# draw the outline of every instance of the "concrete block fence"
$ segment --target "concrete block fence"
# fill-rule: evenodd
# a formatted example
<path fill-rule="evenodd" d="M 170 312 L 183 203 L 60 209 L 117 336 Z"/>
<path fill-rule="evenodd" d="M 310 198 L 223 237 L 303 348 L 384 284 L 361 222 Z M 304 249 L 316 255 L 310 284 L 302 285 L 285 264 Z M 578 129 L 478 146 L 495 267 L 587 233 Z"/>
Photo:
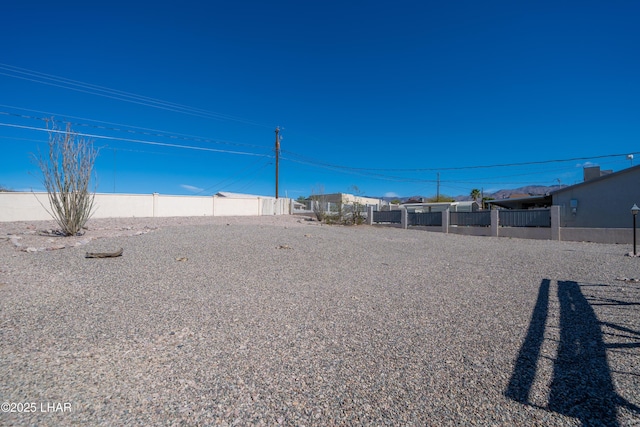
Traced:
<path fill-rule="evenodd" d="M 377 216 L 373 206 L 368 208 L 367 221 L 368 225 L 381 224 L 394 224 L 404 229 L 410 228 L 417 228 L 435 232 L 478 236 L 505 237 L 529 239 L 557 240 L 570 241 L 582 241 L 613 244 L 628 244 L 633 242 L 633 228 L 590 228 L 560 227 L 560 206 L 551 206 L 549 210 L 550 224 L 546 226 L 503 226 L 500 222 L 500 210 L 490 210 L 490 217 L 491 221 L 489 226 L 460 226 L 451 224 L 451 214 L 449 210 L 431 214 L 432 215 L 441 214 L 440 225 L 418 226 L 411 225 L 410 215 L 413 215 L 405 209 L 401 209 L 399 214 L 390 215 L 386 212 L 381 212 Z"/>

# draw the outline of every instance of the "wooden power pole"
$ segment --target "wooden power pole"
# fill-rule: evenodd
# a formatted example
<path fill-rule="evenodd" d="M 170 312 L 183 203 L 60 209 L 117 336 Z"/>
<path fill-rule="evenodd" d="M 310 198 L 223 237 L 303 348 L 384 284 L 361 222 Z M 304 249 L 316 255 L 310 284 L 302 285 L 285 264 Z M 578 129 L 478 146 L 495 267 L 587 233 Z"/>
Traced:
<path fill-rule="evenodd" d="M 279 131 L 279 127 L 276 127 L 275 132 L 276 136 L 275 141 L 275 198 L 278 199 L 278 191 L 279 171 L 279 154 L 280 148 Z"/>

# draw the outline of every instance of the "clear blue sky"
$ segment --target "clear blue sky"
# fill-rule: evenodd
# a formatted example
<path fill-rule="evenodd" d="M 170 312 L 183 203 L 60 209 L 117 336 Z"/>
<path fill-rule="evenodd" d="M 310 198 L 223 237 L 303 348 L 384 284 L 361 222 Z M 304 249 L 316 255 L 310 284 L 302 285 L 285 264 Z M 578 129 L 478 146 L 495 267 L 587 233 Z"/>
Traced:
<path fill-rule="evenodd" d="M 280 196 L 297 197 L 322 186 L 326 192 L 349 191 L 354 184 L 365 195 L 434 195 L 439 171 L 442 194 L 468 194 L 473 187 L 487 191 L 533 184 L 571 184 L 581 180 L 584 163 L 617 170 L 630 166 L 625 154 L 640 152 L 640 1 L 233 1 L 117 2 L 36 2 L 27 0 L 5 4 L 0 19 L 0 142 L 2 149 L 0 185 L 16 190 L 41 189 L 37 168 L 30 162 L 30 154 L 46 148 L 45 116 L 71 122 L 74 130 L 96 136 L 93 143 L 102 149 L 96 165 L 99 192 L 183 194 L 207 194 L 230 191 L 269 195 L 274 193 L 274 129 L 281 126 Z M 158 144 L 206 148 L 200 150 Z M 533 164 L 473 168 L 518 163 Z"/>

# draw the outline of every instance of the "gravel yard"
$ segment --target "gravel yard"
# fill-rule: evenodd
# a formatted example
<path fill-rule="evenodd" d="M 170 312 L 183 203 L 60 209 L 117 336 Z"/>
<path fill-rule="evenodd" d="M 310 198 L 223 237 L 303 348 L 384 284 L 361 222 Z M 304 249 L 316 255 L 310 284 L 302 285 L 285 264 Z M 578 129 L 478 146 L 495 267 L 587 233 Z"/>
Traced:
<path fill-rule="evenodd" d="M 36 231 L 54 228 L 53 223 L 0 223 L 0 369 L 0 400 L 17 412 L 0 412 L 0 426 L 124 425 L 286 425 L 290 426 L 381 425 L 640 426 L 640 284 L 628 279 L 640 278 L 640 258 L 627 257 L 630 246 L 465 236 L 385 227 L 332 227 L 290 216 L 249 218 L 155 218 L 91 220 L 86 236 L 69 238 L 39 235 Z M 123 247 L 123 256 L 115 258 L 85 258 L 85 253 L 114 251 Z"/>

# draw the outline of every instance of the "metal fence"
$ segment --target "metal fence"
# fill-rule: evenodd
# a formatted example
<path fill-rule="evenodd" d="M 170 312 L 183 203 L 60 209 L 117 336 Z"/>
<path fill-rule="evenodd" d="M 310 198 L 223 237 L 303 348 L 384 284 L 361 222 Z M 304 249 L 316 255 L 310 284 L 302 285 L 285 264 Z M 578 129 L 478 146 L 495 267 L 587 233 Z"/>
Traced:
<path fill-rule="evenodd" d="M 424 212 L 422 213 L 408 213 L 408 225 L 413 226 L 442 226 L 442 212 Z"/>
<path fill-rule="evenodd" d="M 402 212 L 399 210 L 394 210 L 390 211 L 373 211 L 373 222 L 380 223 L 401 223 L 401 218 Z"/>
<path fill-rule="evenodd" d="M 507 227 L 551 227 L 551 218 L 550 209 L 536 209 L 532 210 L 499 210 L 499 225 Z"/>
<path fill-rule="evenodd" d="M 463 226 L 478 226 L 487 227 L 491 226 L 491 216 L 490 211 L 479 211 L 475 212 L 450 212 L 450 225 Z"/>
<path fill-rule="evenodd" d="M 517 210 L 505 210 L 498 211 L 499 225 L 505 227 L 551 227 L 551 213 L 550 209 Z M 450 219 L 449 224 L 453 226 L 486 227 L 491 227 L 491 211 L 466 212 L 450 212 Z M 442 212 L 425 212 L 423 213 L 407 212 L 407 226 L 442 226 Z M 402 223 L 402 210 L 393 210 L 391 211 L 373 211 L 372 223 Z"/>

